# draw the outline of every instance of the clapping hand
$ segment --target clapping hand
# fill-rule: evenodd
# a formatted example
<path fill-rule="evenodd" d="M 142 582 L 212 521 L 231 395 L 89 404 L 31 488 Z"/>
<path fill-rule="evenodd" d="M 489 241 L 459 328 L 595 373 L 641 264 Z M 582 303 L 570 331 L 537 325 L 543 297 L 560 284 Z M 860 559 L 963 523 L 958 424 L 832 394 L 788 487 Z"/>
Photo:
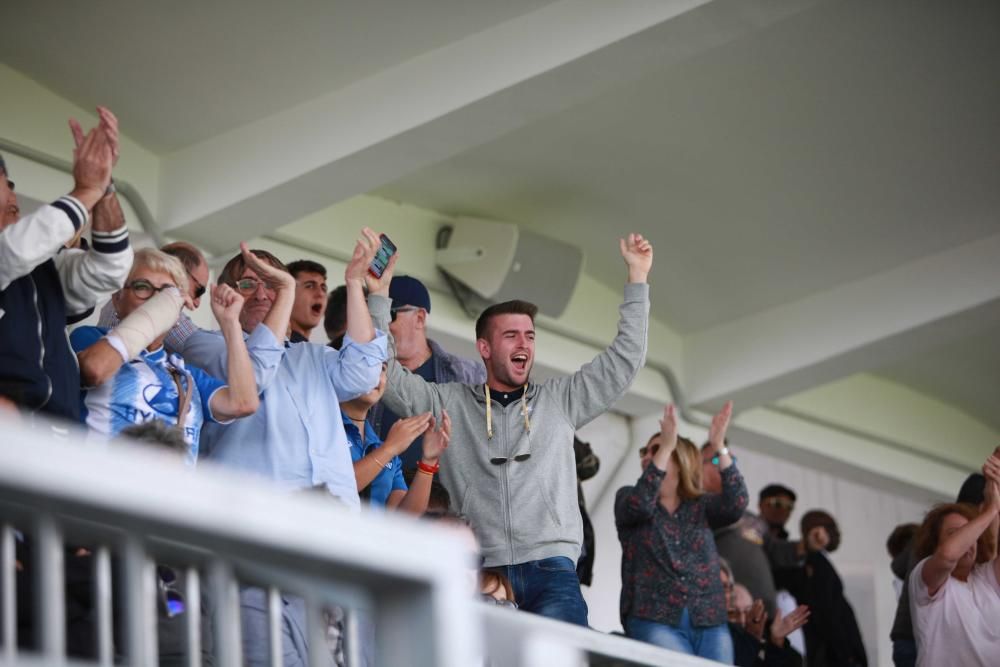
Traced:
<path fill-rule="evenodd" d="M 764 628 L 768 615 L 762 599 L 756 599 L 751 608 L 747 618 L 745 628 L 747 632 L 759 640 L 763 639 Z"/>
<path fill-rule="evenodd" d="M 442 410 L 442 415 L 440 426 L 436 427 L 436 421 L 432 416 L 429 421 L 427 428 L 424 434 L 423 445 L 423 460 L 432 465 L 437 462 L 447 448 L 450 441 L 452 422 L 446 410 Z"/>
<path fill-rule="evenodd" d="M 400 420 L 394 423 L 386 437 L 383 447 L 394 456 L 398 455 L 405 451 L 416 438 L 427 431 L 428 426 L 433 418 L 432 413 L 428 412 Z"/>
<path fill-rule="evenodd" d="M 733 405 L 732 401 L 727 401 L 720 412 L 713 417 L 709 431 L 709 435 L 708 439 L 713 451 L 717 452 L 725 446 L 726 435 L 731 421 L 733 410 Z"/>
<path fill-rule="evenodd" d="M 783 647 L 787 636 L 800 628 L 807 623 L 811 612 L 807 605 L 801 605 L 784 617 L 779 609 L 776 614 L 770 630 L 770 639 L 773 644 L 779 647 Z"/>

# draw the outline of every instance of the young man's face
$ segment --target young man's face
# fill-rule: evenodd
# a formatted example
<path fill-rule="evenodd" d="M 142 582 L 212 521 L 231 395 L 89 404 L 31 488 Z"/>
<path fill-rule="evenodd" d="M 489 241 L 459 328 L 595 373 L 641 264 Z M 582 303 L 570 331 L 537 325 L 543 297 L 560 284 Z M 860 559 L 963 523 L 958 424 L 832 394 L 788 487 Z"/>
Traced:
<path fill-rule="evenodd" d="M 302 332 L 310 331 L 321 323 L 324 317 L 328 296 L 326 279 L 320 274 L 303 270 L 296 275 L 296 294 L 291 316 L 293 327 Z"/>
<path fill-rule="evenodd" d="M 19 218 L 19 209 L 17 197 L 14 191 L 10 186 L 5 172 L 0 169 L 0 230 L 1 230 L 15 223 Z"/>
<path fill-rule="evenodd" d="M 502 314 L 491 318 L 486 338 L 477 340 L 477 346 L 486 366 L 488 381 L 502 389 L 513 390 L 527 383 L 533 363 L 535 347 L 535 332 L 531 316 L 519 314 Z"/>

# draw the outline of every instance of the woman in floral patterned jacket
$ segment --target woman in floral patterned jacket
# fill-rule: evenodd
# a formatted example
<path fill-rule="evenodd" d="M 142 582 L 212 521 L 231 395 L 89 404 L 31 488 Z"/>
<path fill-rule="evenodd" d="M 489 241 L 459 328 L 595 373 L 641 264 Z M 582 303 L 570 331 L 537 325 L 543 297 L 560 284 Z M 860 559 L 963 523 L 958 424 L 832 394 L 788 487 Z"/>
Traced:
<path fill-rule="evenodd" d="M 723 487 L 720 494 L 704 493 L 701 484 L 701 455 L 692 441 L 677 436 L 677 424 L 673 405 L 666 406 L 660 430 L 640 451 L 644 471 L 636 484 L 619 490 L 615 502 L 616 527 L 623 548 L 622 565 L 621 619 L 628 637 L 732 665 L 733 649 L 728 627 L 723 588 L 719 576 L 719 560 L 710 525 L 724 525 L 739 520 L 748 503 L 747 488 L 725 446 L 725 436 L 732 413 L 731 401 L 712 419 L 708 446 L 718 455 Z"/>

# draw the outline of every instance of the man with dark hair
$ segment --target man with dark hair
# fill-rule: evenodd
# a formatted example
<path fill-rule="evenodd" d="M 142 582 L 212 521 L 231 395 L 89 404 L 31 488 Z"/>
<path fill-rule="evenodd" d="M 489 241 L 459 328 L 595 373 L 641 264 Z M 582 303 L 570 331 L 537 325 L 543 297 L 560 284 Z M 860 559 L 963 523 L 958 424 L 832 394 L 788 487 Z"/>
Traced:
<path fill-rule="evenodd" d="M 469 518 L 480 542 L 485 567 L 501 570 L 514 584 L 514 595 L 523 610 L 581 625 L 587 626 L 587 607 L 581 593 L 575 565 L 581 551 L 582 523 L 578 505 L 573 441 L 575 431 L 611 407 L 629 388 L 645 361 L 649 303 L 647 277 L 653 263 L 653 246 L 639 234 L 620 240 L 620 250 L 628 271 L 617 335 L 609 348 L 572 375 L 537 383 L 529 381 L 535 353 L 534 306 L 525 302 L 509 302 L 490 307 L 477 321 L 477 348 L 487 369 L 485 384 L 430 383 L 401 365 L 391 353 L 388 368 L 388 388 L 383 401 L 398 415 L 410 416 L 431 410 L 439 417 L 445 407 L 453 420 L 451 444 L 439 463 L 441 480 L 457 503 L 456 509 Z M 370 307 L 377 329 L 389 328 L 390 312 L 389 291 L 384 274 L 380 285 L 371 283 Z M 385 273 L 391 275 L 396 260 L 393 256 Z"/>
<path fill-rule="evenodd" d="M 780 484 L 772 483 L 763 488 L 759 494 L 759 506 L 760 515 L 765 521 L 772 536 L 785 540 L 789 538 L 789 533 L 784 527 L 793 511 L 796 498 L 796 494 L 789 488 Z"/>
<path fill-rule="evenodd" d="M 427 322 L 431 309 L 431 302 L 429 292 L 422 282 L 412 276 L 393 276 L 389 289 L 389 296 L 391 300 L 389 329 L 395 343 L 396 359 L 403 367 L 427 381 L 435 383 L 456 382 L 471 384 L 482 384 L 486 379 L 485 368 L 481 362 L 469 360 L 449 353 L 438 344 L 427 337 Z M 383 401 L 374 407 L 370 415 L 371 422 L 382 439 L 387 438 L 389 431 L 400 417 L 385 405 Z M 415 472 L 421 456 L 423 436 L 416 439 L 400 456 L 405 473 Z"/>
<path fill-rule="evenodd" d="M 347 291 L 345 285 L 340 285 L 329 292 L 324 319 L 324 328 L 328 336 L 329 346 L 335 349 L 340 349 L 347 326 Z"/>
<path fill-rule="evenodd" d="M 314 261 L 303 259 L 290 262 L 286 268 L 296 281 L 296 293 L 290 321 L 290 343 L 309 342 L 311 331 L 322 322 L 327 304 L 327 273 L 324 266 Z"/>
<path fill-rule="evenodd" d="M 198 248 L 191 244 L 183 241 L 176 241 L 163 246 L 159 249 L 166 254 L 177 258 L 181 263 L 187 275 L 187 293 L 195 310 L 199 307 L 201 297 L 206 293 L 209 276 L 209 269 L 204 256 Z M 187 338 L 200 329 L 186 313 L 182 312 L 176 323 L 171 329 L 164 340 L 164 347 L 168 352 L 177 353 L 181 351 Z M 113 298 L 101 310 L 97 327 L 111 330 L 118 326 L 120 320 Z"/>
<path fill-rule="evenodd" d="M 262 262 L 255 268 L 240 254 L 223 268 L 218 281 L 233 287 L 246 299 L 239 320 L 244 332 L 261 396 L 259 411 L 228 426 L 207 424 L 201 442 L 207 460 L 268 478 L 287 491 L 320 487 L 351 509 L 360 510 L 360 499 L 339 402 L 352 400 L 378 386 L 387 352 L 387 337 L 372 327 L 363 291 L 368 268 L 381 242 L 378 236 L 366 227 L 344 272 L 348 293 L 349 326 L 340 352 L 321 345 L 284 344 L 295 297 L 295 281 L 275 255 L 262 250 L 250 251 Z M 241 600 L 244 659 L 251 666 L 270 664 L 268 601 L 263 589 L 249 588 L 241 591 Z M 309 660 L 309 639 L 304 600 L 288 597 L 282 612 L 283 647 L 285 654 L 301 661 L 286 664 L 320 664 Z M 221 334 L 201 331 L 187 339 L 183 357 L 217 376 L 226 372 L 226 344 Z M 282 350 L 277 364 L 261 363 L 275 349 Z"/>
<path fill-rule="evenodd" d="M 79 422 L 80 414 L 80 372 L 64 331 L 69 318 L 90 311 L 99 299 L 122 287 L 133 259 L 124 217 L 111 185 L 111 172 L 119 154 L 117 121 L 111 111 L 99 106 L 100 124 L 85 135 L 76 120 L 69 121 L 76 144 L 73 166 L 74 189 L 69 194 L 19 220 L 18 200 L 5 163 L 0 157 L 0 404 L 32 413 L 38 412 Z M 73 249 L 94 211 L 89 250 Z"/>

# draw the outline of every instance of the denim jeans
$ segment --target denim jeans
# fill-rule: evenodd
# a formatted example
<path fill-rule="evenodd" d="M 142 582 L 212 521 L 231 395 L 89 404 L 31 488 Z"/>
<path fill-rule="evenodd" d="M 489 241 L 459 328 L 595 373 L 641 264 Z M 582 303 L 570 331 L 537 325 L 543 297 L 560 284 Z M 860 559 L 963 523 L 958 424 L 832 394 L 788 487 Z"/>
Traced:
<path fill-rule="evenodd" d="M 916 667 L 917 649 L 915 640 L 903 639 L 892 640 L 892 656 L 894 667 Z"/>
<path fill-rule="evenodd" d="M 579 580 L 576 573 L 576 567 L 572 560 L 566 557 L 553 557 L 519 564 L 500 567 L 511 582 L 515 600 L 521 610 L 587 627 L 588 623 L 588 609 L 581 593 Z"/>
<path fill-rule="evenodd" d="M 696 656 L 726 664 L 732 665 L 734 658 L 732 638 L 727 624 L 703 627 L 692 626 L 688 609 L 684 608 L 678 625 L 672 626 L 631 616 L 625 618 L 625 630 L 628 637 L 656 645 L 679 652 Z"/>

